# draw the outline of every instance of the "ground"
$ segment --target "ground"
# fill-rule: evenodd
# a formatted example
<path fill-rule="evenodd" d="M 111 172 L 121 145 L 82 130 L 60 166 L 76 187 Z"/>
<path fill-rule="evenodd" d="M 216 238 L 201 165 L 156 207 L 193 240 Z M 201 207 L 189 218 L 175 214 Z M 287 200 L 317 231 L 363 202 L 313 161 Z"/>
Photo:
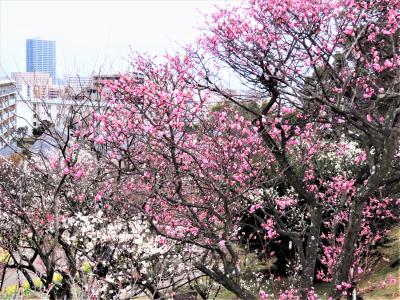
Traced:
<path fill-rule="evenodd" d="M 359 294 L 366 300 L 400 300 L 400 224 L 390 231 L 387 237 L 387 242 L 382 246 L 376 250 L 380 253 L 380 258 L 372 270 L 368 273 L 362 279 L 359 285 Z M 0 300 L 7 299 L 13 299 L 13 291 L 17 291 L 17 287 L 15 284 L 3 289 L 2 293 L 0 293 Z M 233 294 L 223 289 L 221 289 L 217 299 L 237 299 Z M 317 285 L 316 290 L 322 299 L 326 299 L 327 291 L 328 290 L 326 285 Z M 25 294 L 24 300 L 31 299 L 37 299 L 28 290 Z M 141 297 L 140 300 L 148 299 L 145 297 Z"/>

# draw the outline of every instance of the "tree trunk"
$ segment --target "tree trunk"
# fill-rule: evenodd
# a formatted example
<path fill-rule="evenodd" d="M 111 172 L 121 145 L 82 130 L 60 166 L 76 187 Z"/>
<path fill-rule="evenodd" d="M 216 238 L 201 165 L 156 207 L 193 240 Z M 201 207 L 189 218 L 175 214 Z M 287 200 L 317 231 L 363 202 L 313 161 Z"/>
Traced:
<path fill-rule="evenodd" d="M 361 199 L 357 199 L 354 203 L 353 208 L 350 213 L 349 221 L 341 254 L 340 254 L 334 276 L 333 286 L 331 292 L 331 297 L 334 299 L 340 299 L 341 292 L 336 288 L 337 285 L 341 285 L 342 282 L 348 282 L 350 270 L 353 264 L 354 260 L 354 254 L 356 249 L 358 236 L 360 228 L 362 218 L 362 214 L 364 203 Z"/>
<path fill-rule="evenodd" d="M 216 268 L 211 271 L 211 270 L 200 264 L 196 264 L 196 269 L 197 267 L 200 271 L 209 276 L 226 288 L 228 290 L 232 292 L 238 297 L 241 299 L 252 300 L 256 300 L 257 298 L 250 292 L 247 289 L 243 288 L 239 285 L 233 280 L 228 277 Z"/>
<path fill-rule="evenodd" d="M 160 292 L 157 287 L 150 283 L 146 279 L 146 283 L 144 285 L 143 281 L 140 281 L 140 285 L 141 283 L 151 294 L 153 299 L 163 300 L 166 299 L 164 295 L 161 293 Z"/>
<path fill-rule="evenodd" d="M 307 295 L 308 291 L 312 288 L 313 284 L 316 263 L 319 246 L 320 236 L 320 232 L 322 217 L 322 205 L 316 205 L 313 210 L 313 214 L 311 220 L 307 241 L 305 260 L 305 265 L 303 265 L 303 270 L 301 280 L 301 295 L 303 299 L 307 299 Z"/>

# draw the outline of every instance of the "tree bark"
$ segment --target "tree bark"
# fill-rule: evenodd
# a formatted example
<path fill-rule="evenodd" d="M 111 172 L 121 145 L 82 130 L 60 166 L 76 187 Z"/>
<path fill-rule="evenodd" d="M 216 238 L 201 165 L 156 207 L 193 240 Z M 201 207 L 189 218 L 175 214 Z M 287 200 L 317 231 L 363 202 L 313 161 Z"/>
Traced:
<path fill-rule="evenodd" d="M 364 205 L 364 201 L 357 199 L 354 203 L 354 205 L 350 213 L 349 222 L 345 236 L 344 243 L 342 247 L 342 251 L 339 257 L 334 277 L 333 285 L 331 293 L 331 297 L 334 299 L 340 299 L 341 293 L 336 287 L 337 285 L 341 285 L 342 282 L 348 282 L 348 277 L 353 263 L 354 257 L 354 253 L 356 249 L 362 217 L 362 213 Z"/>
<path fill-rule="evenodd" d="M 333 284 L 331 292 L 331 297 L 337 300 L 340 296 L 340 292 L 335 287 L 343 282 L 348 282 L 348 278 L 354 259 L 354 255 L 356 247 L 356 243 L 359 236 L 360 227 L 362 219 L 362 213 L 365 204 L 368 200 L 379 187 L 391 169 L 391 163 L 395 156 L 399 143 L 399 133 L 396 122 L 391 132 L 386 138 L 383 145 L 381 157 L 379 161 L 375 162 L 374 167 L 376 170 L 371 172 L 371 175 L 365 188 L 360 193 L 359 197 L 353 202 L 353 206 L 350 212 L 349 220 L 341 253 L 339 258 L 334 276 Z"/>
<path fill-rule="evenodd" d="M 322 212 L 323 208 L 322 205 L 316 205 L 313 210 L 313 214 L 312 216 L 308 234 L 307 241 L 305 260 L 305 265 L 303 265 L 303 270 L 301 280 L 301 285 L 302 289 L 301 291 L 301 295 L 303 299 L 307 299 L 307 295 L 308 291 L 312 288 L 315 272 L 315 268 L 319 246 L 320 236 L 320 231 L 322 219 Z"/>
<path fill-rule="evenodd" d="M 232 292 L 241 299 L 252 300 L 256 300 L 257 298 L 252 293 L 238 285 L 235 281 L 231 279 L 217 269 L 210 270 L 203 265 L 201 264 L 196 264 L 196 269 L 197 267 L 200 271 L 209 276 L 222 285 L 228 290 Z"/>

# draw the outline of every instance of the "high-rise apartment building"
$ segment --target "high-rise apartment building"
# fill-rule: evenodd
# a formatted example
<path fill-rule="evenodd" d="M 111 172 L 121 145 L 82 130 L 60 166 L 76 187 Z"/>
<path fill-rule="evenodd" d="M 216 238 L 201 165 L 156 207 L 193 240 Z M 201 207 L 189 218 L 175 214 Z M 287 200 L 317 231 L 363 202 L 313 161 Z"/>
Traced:
<path fill-rule="evenodd" d="M 55 41 L 44 40 L 38 39 L 26 39 L 26 72 L 40 72 L 49 73 L 54 82 L 56 78 L 56 45 Z"/>
<path fill-rule="evenodd" d="M 0 80 L 0 149 L 12 141 L 12 136 L 16 128 L 16 98 L 17 92 L 15 82 L 8 80 Z"/>

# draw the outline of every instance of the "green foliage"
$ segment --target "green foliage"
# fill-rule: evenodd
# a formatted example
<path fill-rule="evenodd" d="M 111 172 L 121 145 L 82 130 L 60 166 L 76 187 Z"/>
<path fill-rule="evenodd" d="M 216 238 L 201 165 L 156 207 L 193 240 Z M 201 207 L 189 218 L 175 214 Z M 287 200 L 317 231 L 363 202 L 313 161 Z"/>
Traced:
<path fill-rule="evenodd" d="M 252 121 L 255 117 L 254 114 L 253 114 L 237 105 L 233 104 L 232 102 L 224 101 L 225 102 L 220 102 L 211 107 L 211 111 L 214 112 L 218 112 L 226 110 L 232 110 L 237 111 L 237 112 L 248 120 Z M 253 101 L 246 101 L 245 106 L 249 109 L 257 113 L 261 114 L 262 110 L 266 106 L 266 102 L 264 100 L 260 103 L 255 100 Z"/>
<path fill-rule="evenodd" d="M 53 283 L 58 284 L 62 282 L 63 278 L 63 276 L 59 273 L 55 273 L 53 277 Z"/>
<path fill-rule="evenodd" d="M 84 262 L 82 265 L 82 269 L 85 274 L 88 274 L 92 272 L 92 268 L 90 263 L 88 262 Z"/>
<path fill-rule="evenodd" d="M 35 136 L 40 136 L 47 130 L 54 126 L 51 122 L 47 120 L 43 120 L 37 128 L 33 128 L 32 133 Z"/>
<path fill-rule="evenodd" d="M 0 248 L 0 264 L 8 263 L 6 262 L 9 260 L 10 256 L 9 252 L 4 250 Z"/>

